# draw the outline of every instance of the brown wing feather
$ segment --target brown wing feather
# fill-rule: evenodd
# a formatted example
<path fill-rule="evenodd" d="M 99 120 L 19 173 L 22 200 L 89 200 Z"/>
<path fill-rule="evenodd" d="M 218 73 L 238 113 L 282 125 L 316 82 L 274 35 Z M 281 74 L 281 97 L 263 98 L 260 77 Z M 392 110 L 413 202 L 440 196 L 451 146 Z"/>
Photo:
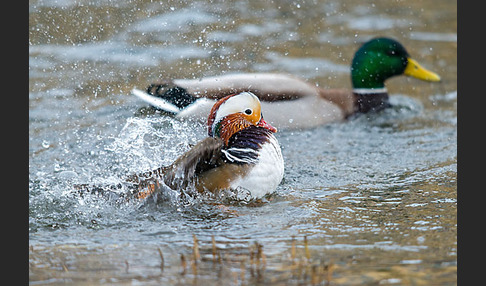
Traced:
<path fill-rule="evenodd" d="M 195 184 L 199 175 L 220 166 L 223 162 L 221 158 L 221 150 L 224 145 L 223 141 L 218 138 L 209 137 L 199 142 L 188 151 L 176 159 L 171 165 L 161 167 L 151 171 L 131 175 L 125 180 L 138 184 L 138 190 L 139 194 L 135 195 L 139 198 L 145 198 L 155 193 L 158 188 L 158 179 L 162 180 L 164 184 L 173 189 L 182 189 Z"/>
<path fill-rule="evenodd" d="M 174 79 L 173 82 L 178 86 L 185 88 L 187 92 L 197 97 L 205 97 L 213 99 L 219 99 L 230 94 L 239 93 L 245 91 L 250 91 L 259 97 L 261 101 L 273 101 L 297 99 L 303 97 L 311 95 L 315 96 L 318 94 L 316 86 L 300 78 L 285 74 L 263 73 L 244 73 L 242 74 L 236 74 L 224 75 L 199 79 Z"/>
<path fill-rule="evenodd" d="M 220 138 L 208 137 L 201 141 L 180 157 L 164 170 L 164 175 L 163 177 L 165 184 L 174 189 L 184 188 L 192 184 L 198 175 L 211 169 L 217 167 L 222 163 L 221 156 L 222 152 L 221 151 L 224 145 L 223 141 Z"/>

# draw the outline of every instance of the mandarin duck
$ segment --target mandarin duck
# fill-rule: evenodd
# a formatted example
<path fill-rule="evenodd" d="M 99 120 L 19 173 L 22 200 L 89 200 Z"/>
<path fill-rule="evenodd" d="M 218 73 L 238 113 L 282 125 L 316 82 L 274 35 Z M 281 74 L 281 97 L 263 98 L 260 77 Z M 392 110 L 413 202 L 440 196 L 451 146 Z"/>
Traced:
<path fill-rule="evenodd" d="M 156 184 L 142 190 L 137 195 L 141 200 L 157 192 L 159 181 L 174 190 L 192 188 L 200 192 L 208 191 L 213 193 L 223 190 L 229 190 L 236 191 L 239 198 L 244 197 L 248 199 L 262 198 L 267 194 L 273 193 L 283 178 L 284 168 L 284 163 L 279 144 L 274 134 L 277 130 L 263 119 L 260 101 L 252 92 L 244 92 L 234 95 L 228 95 L 218 100 L 211 109 L 207 120 L 208 136 L 178 158 L 170 165 L 147 172 L 129 176 L 129 181 L 136 182 L 142 186 L 145 179 L 153 182 L 154 178 L 158 180 Z"/>
<path fill-rule="evenodd" d="M 393 39 L 381 37 L 372 39 L 363 44 L 356 52 L 352 61 L 351 74 L 352 89 L 344 88 L 325 89 L 311 84 L 302 79 L 290 75 L 275 73 L 245 73 L 224 75 L 197 79 L 175 79 L 162 83 L 152 84 L 144 91 L 134 88 L 131 93 L 156 108 L 181 119 L 190 118 L 203 119 L 216 100 L 229 94 L 245 91 L 250 91 L 259 97 L 268 122 L 284 129 L 296 129 L 309 128 L 332 122 L 341 121 L 356 113 L 366 113 L 372 111 L 378 111 L 390 106 L 387 90 L 384 83 L 388 78 L 402 74 L 427 81 L 440 81 L 439 75 L 422 67 L 418 62 L 412 59 L 402 44 Z"/>

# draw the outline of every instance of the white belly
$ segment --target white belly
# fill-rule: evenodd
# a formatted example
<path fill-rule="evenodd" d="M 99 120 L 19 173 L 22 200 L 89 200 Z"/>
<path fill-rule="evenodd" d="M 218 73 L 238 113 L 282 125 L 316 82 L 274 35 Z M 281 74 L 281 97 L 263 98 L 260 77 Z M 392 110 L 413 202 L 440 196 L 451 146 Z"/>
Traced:
<path fill-rule="evenodd" d="M 248 175 L 235 181 L 231 186 L 231 189 L 238 191 L 238 199 L 251 199 L 260 198 L 270 193 L 273 193 L 282 180 L 284 172 L 284 163 L 280 146 L 277 140 L 274 136 L 271 136 L 269 142 L 263 145 L 260 151 L 259 161 L 250 171 Z"/>

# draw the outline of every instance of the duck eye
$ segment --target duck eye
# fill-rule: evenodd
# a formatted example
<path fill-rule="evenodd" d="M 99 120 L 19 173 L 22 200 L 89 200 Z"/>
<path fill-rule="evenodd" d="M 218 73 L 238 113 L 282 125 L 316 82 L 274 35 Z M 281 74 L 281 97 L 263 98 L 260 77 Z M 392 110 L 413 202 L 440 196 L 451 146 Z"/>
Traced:
<path fill-rule="evenodd" d="M 250 115 L 252 114 L 252 110 L 250 109 L 246 109 L 244 112 L 245 114 Z"/>

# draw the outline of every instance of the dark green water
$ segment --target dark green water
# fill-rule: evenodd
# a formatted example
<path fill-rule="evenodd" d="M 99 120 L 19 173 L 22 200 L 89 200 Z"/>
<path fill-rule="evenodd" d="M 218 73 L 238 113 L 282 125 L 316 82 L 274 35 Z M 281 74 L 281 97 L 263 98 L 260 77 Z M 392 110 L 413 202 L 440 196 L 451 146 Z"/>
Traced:
<path fill-rule="evenodd" d="M 301 285 L 311 284 L 352 285 L 457 285 L 457 9 L 455 1 L 375 1 L 372 5 L 356 1 L 170 1 L 166 3 L 140 1 L 29 1 L 29 277 L 31 284 L 196 285 Z M 176 194 L 167 194 L 167 201 L 159 205 L 124 202 L 94 194 L 79 196 L 72 187 L 75 183 L 117 184 L 125 174 L 167 165 L 205 135 L 203 126 L 156 115 L 140 116 L 136 112 L 145 105 L 129 93 L 133 87 L 142 88 L 161 77 L 193 78 L 231 72 L 283 72 L 293 74 L 325 87 L 350 87 L 349 66 L 354 52 L 362 41 L 380 35 L 394 37 L 404 44 L 413 58 L 442 76 L 442 83 L 432 83 L 401 77 L 388 80 L 387 86 L 395 107 L 379 114 L 361 117 L 309 130 L 277 132 L 286 165 L 284 180 L 273 197 L 260 204 L 246 205 L 230 204 L 223 207 L 202 201 L 181 201 Z M 201 257 L 196 265 L 193 258 L 194 234 L 198 241 Z M 213 236 L 220 258 L 213 261 Z M 165 258 L 162 269 L 159 249 Z M 258 255 L 255 244 L 262 245 Z M 186 269 L 181 261 L 181 255 L 186 261 Z"/>

